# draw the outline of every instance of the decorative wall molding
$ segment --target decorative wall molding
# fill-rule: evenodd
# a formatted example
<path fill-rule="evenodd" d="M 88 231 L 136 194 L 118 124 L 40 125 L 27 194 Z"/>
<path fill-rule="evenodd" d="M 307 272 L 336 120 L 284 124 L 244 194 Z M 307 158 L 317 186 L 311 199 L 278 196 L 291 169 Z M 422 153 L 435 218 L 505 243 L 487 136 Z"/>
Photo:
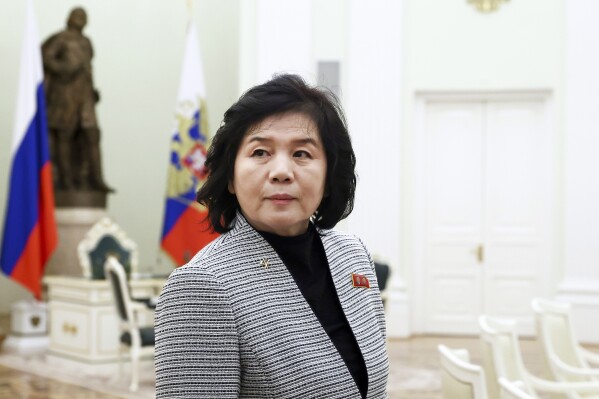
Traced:
<path fill-rule="evenodd" d="M 488 13 L 493 12 L 497 10 L 501 4 L 508 2 L 510 0 L 468 0 L 468 3 L 472 5 L 479 11 L 484 13 Z"/>

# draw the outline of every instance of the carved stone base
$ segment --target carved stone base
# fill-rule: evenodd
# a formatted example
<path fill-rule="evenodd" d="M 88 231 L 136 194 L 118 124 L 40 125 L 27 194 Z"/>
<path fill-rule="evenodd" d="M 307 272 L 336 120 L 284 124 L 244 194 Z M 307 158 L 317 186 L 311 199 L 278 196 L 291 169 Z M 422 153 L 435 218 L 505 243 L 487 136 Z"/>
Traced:
<path fill-rule="evenodd" d="M 100 191 L 75 191 L 55 190 L 55 203 L 58 208 L 69 208 L 73 207 L 94 208 L 99 208 L 106 209 L 108 193 Z"/>
<path fill-rule="evenodd" d="M 106 210 L 98 208 L 56 208 L 56 219 L 58 227 L 59 240 L 57 249 L 46 268 L 45 275 L 83 276 L 83 271 L 80 264 L 77 252 L 77 247 L 79 243 L 94 224 L 102 218 L 106 216 Z"/>

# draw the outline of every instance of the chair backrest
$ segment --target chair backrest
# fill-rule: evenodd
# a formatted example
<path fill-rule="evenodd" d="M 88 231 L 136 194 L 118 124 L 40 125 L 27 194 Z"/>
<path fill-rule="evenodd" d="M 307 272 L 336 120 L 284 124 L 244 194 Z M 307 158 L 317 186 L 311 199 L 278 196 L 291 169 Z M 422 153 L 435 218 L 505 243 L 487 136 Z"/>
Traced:
<path fill-rule="evenodd" d="M 137 273 L 138 263 L 138 254 L 137 245 L 131 240 L 121 228 L 108 217 L 104 217 L 93 226 L 85 235 L 79 244 L 77 250 L 83 276 L 92 279 L 104 279 L 104 265 L 106 260 L 109 255 L 115 256 L 124 267 L 127 275 L 131 273 Z"/>
<path fill-rule="evenodd" d="M 483 341 L 491 353 L 494 375 L 488 378 L 505 378 L 511 381 L 522 381 L 530 395 L 537 399 L 537 391 L 558 393 L 568 398 L 577 399 L 584 397 L 599 397 L 599 384 L 595 382 L 565 382 L 551 381 L 539 378 L 528 372 L 522 360 L 516 329 L 516 322 L 512 320 L 493 319 L 487 316 L 479 316 L 479 322 Z"/>
<path fill-rule="evenodd" d="M 524 383 L 520 381 L 512 382 L 504 378 L 500 378 L 499 383 L 501 391 L 500 398 L 503 399 L 535 399 L 532 395 L 528 393 Z"/>
<path fill-rule="evenodd" d="M 493 399 L 499 398 L 499 389 L 498 378 L 504 378 L 510 381 L 526 381 L 528 374 L 526 370 L 522 358 L 518 338 L 516 332 L 516 322 L 512 320 L 493 318 L 482 314 L 479 318 L 479 325 L 481 332 L 485 370 L 487 374 L 489 383 L 489 396 Z"/>
<path fill-rule="evenodd" d="M 106 260 L 104 268 L 105 274 L 111 285 L 114 297 L 115 304 L 120 321 L 127 327 L 133 326 L 135 322 L 127 280 L 124 268 L 114 256 L 109 256 Z"/>
<path fill-rule="evenodd" d="M 374 263 L 377 280 L 379 288 L 381 292 L 385 290 L 389 279 L 390 273 L 390 266 L 386 264 L 375 261 Z"/>
<path fill-rule="evenodd" d="M 532 307 L 535 314 L 537 329 L 540 336 L 546 354 L 549 358 L 548 361 L 550 368 L 553 372 L 555 378 L 571 381 L 585 381 L 584 377 L 561 373 L 551 360 L 552 356 L 558 357 L 561 361 L 571 366 L 581 368 L 589 368 L 589 365 L 579 351 L 570 316 L 571 309 L 570 304 L 538 298 L 532 299 Z"/>
<path fill-rule="evenodd" d="M 442 379 L 443 395 L 445 399 L 487 399 L 486 381 L 484 371 L 481 366 L 470 363 L 469 358 L 469 352 L 465 349 L 450 349 L 443 345 L 439 345 L 438 348 L 442 370 Z"/>

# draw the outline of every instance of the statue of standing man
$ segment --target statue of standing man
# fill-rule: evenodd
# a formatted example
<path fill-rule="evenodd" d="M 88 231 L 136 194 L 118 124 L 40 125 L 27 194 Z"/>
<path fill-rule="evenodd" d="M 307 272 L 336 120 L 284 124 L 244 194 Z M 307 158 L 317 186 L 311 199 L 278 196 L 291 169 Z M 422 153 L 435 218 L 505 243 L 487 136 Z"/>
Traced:
<path fill-rule="evenodd" d="M 68 191 L 93 191 L 106 193 L 115 191 L 105 183 L 102 173 L 100 151 L 100 132 L 96 118 L 95 105 L 99 100 L 99 94 L 93 83 L 91 62 L 93 55 L 92 43 L 82 32 L 87 22 L 86 12 L 81 8 L 74 8 L 68 17 L 66 29 L 51 36 L 42 44 L 42 53 L 45 78 L 45 86 L 47 113 L 50 136 L 50 149 L 52 161 L 55 167 L 55 187 L 59 190 Z"/>

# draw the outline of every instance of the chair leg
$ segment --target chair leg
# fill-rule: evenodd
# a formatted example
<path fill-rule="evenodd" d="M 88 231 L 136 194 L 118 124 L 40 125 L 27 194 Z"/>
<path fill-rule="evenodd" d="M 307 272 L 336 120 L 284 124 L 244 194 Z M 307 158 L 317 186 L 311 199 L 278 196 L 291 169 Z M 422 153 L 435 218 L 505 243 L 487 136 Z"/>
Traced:
<path fill-rule="evenodd" d="M 118 375 L 121 376 L 123 375 L 123 344 L 119 342 L 117 355 L 118 365 Z"/>
<path fill-rule="evenodd" d="M 138 390 L 139 376 L 139 362 L 140 354 L 139 350 L 136 346 L 132 346 L 130 351 L 131 361 L 131 371 L 132 379 L 130 387 L 130 391 L 134 392 Z"/>

